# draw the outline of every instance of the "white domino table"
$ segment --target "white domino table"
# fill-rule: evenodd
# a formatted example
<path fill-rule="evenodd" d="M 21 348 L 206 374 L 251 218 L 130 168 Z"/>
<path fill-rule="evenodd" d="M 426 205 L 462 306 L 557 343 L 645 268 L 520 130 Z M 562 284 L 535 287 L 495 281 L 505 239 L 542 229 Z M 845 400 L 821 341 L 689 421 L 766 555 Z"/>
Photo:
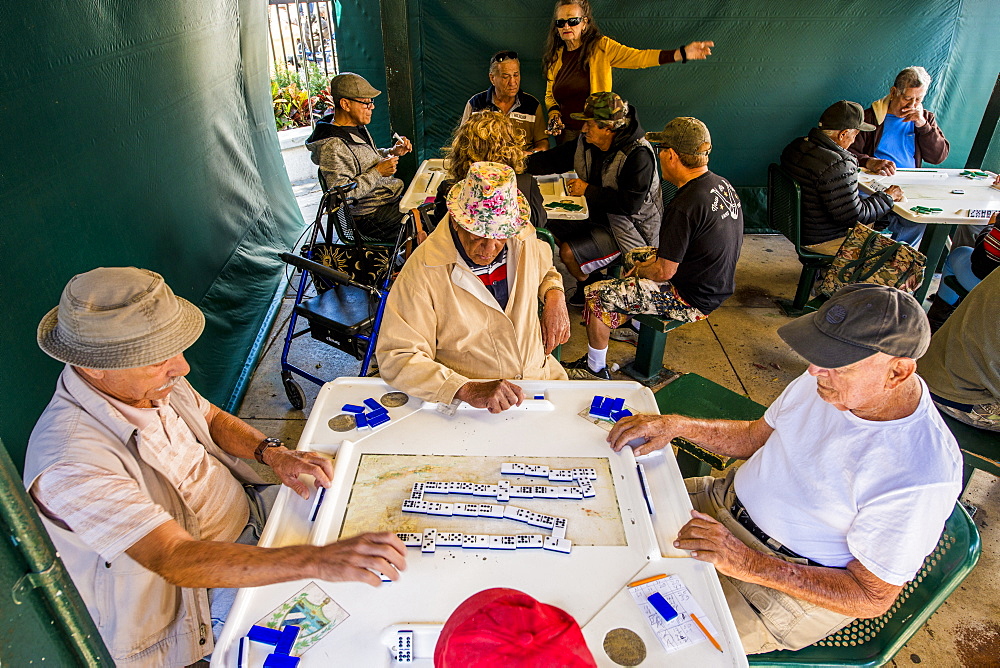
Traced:
<path fill-rule="evenodd" d="M 336 456 L 334 481 L 311 523 L 312 503 L 282 488 L 259 544 L 274 547 L 305 543 L 322 544 L 366 530 L 421 531 L 425 529 L 483 534 L 550 534 L 549 530 L 507 519 L 401 513 L 413 482 L 441 480 L 429 463 L 444 471 L 481 471 L 463 481 L 496 485 L 501 478 L 513 485 L 563 485 L 568 483 L 500 473 L 500 461 L 562 469 L 587 466 L 598 470 L 594 497 L 581 499 L 511 498 L 508 504 L 569 519 L 565 538 L 573 542 L 570 555 L 543 549 L 471 549 L 439 545 L 432 554 L 410 546 L 402 579 L 376 588 L 357 583 L 317 582 L 350 616 L 304 654 L 299 666 L 392 666 L 397 629 L 413 630 L 413 666 L 431 666 L 436 635 L 452 611 L 471 594 L 492 587 L 513 587 L 569 612 L 579 622 L 598 665 L 615 666 L 603 650 L 604 635 L 616 628 L 632 629 L 645 643 L 648 654 L 645 665 L 747 666 L 715 569 L 672 547 L 678 529 L 688 520 L 691 507 L 675 460 L 670 450 L 642 459 L 654 513 L 650 516 L 631 450 L 615 453 L 607 446 L 605 430 L 577 414 L 589 408 L 594 395 L 625 398 L 625 404 L 637 412 L 658 413 L 652 391 L 636 382 L 563 382 L 519 381 L 529 399 L 520 407 L 495 415 L 463 404 L 452 417 L 439 412 L 436 406 L 411 397 L 405 406 L 387 409 L 392 420 L 375 428 L 336 432 L 327 423 L 346 405 L 379 398 L 393 389 L 375 378 L 341 378 L 322 386 L 298 447 Z M 706 641 L 666 654 L 624 586 L 635 580 L 660 573 L 679 575 L 705 612 L 724 653 Z M 241 590 L 213 656 L 212 667 L 236 666 L 238 641 L 254 623 L 309 583 L 302 580 Z M 435 502 L 499 503 L 493 498 L 435 494 L 423 498 Z M 251 666 L 261 665 L 266 649 L 251 657 Z"/>
<path fill-rule="evenodd" d="M 536 176 L 548 218 L 568 220 L 582 220 L 587 218 L 589 214 L 585 197 L 567 196 L 564 183 L 570 178 L 576 178 L 575 172 L 559 175 Z M 422 162 L 400 201 L 399 208 L 403 213 L 434 199 L 441 182 L 447 178 L 446 159 L 427 159 Z M 560 202 L 574 204 L 582 207 L 577 211 L 568 211 L 552 204 Z"/>
<path fill-rule="evenodd" d="M 901 217 L 914 222 L 926 223 L 927 227 L 920 244 L 920 251 L 927 256 L 927 266 L 923 283 L 913 294 L 921 303 L 929 288 L 938 265 L 946 250 L 946 241 L 956 225 L 986 225 L 989 218 L 972 218 L 969 213 L 978 210 L 1000 210 L 1000 190 L 991 187 L 997 175 L 989 171 L 987 178 L 970 179 L 962 176 L 963 169 L 921 168 L 916 169 L 901 169 L 891 176 L 880 176 L 863 171 L 859 173 L 858 182 L 860 191 L 870 194 L 894 184 L 900 186 L 906 198 L 901 202 L 894 203 L 893 211 Z M 942 211 L 922 214 L 911 210 L 918 206 Z"/>

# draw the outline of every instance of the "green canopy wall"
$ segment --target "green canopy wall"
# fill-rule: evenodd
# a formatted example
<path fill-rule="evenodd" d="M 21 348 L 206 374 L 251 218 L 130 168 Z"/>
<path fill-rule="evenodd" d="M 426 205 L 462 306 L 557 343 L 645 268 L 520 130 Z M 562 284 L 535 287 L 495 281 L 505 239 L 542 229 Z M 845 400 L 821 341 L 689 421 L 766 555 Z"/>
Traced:
<path fill-rule="evenodd" d="M 280 159 L 268 101 L 265 5 L 247 0 L 175 0 L 147 3 L 68 0 L 60 3 L 5 3 L 2 10 L 0 109 L 6 125 L 0 157 L 0 205 L 5 272 L 0 291 L 6 322 L 0 333 L 0 432 L 18 465 L 32 424 L 48 399 L 59 367 L 34 347 L 34 328 L 72 274 L 102 265 L 134 264 L 160 271 L 177 292 L 198 304 L 209 316 L 205 335 L 190 351 L 193 381 L 214 403 L 230 404 L 281 275 L 276 253 L 288 247 L 302 227 Z M 695 39 L 715 39 L 715 53 L 709 61 L 615 73 L 615 89 L 635 104 L 645 127 L 654 129 L 676 115 L 695 115 L 707 123 L 714 136 L 713 169 L 738 185 L 747 205 L 749 227 L 761 227 L 765 168 L 792 137 L 804 134 L 827 104 L 846 97 L 866 104 L 885 93 L 896 70 L 910 64 L 924 64 L 936 79 L 927 100 L 953 145 L 947 166 L 963 166 L 1000 65 L 1000 17 L 993 0 L 933 0 L 905 3 L 886 0 L 821 0 L 778 3 L 762 1 L 683 3 L 647 0 L 624 3 L 594 0 L 594 10 L 606 34 L 636 48 L 671 48 Z M 359 72 L 384 91 L 388 77 L 394 88 L 380 99 L 372 129 L 382 146 L 389 142 L 390 118 L 385 101 L 393 101 L 392 126 L 413 136 L 421 159 L 439 154 L 468 97 L 487 86 L 487 59 L 496 50 L 513 48 L 522 54 L 523 87 L 540 98 L 544 90 L 539 61 L 552 3 L 527 0 L 487 3 L 462 0 L 349 0 L 338 2 L 338 51 L 343 69 Z M 998 137 L 994 136 L 984 166 L 1000 168 Z"/>
<path fill-rule="evenodd" d="M 98 266 L 135 265 L 160 272 L 177 293 L 199 305 L 207 316 L 206 332 L 190 352 L 191 380 L 213 403 L 227 405 L 279 282 L 283 266 L 276 256 L 293 242 L 303 225 L 280 157 L 269 94 L 265 3 L 246 0 L 174 0 L 155 2 L 68 0 L 56 3 L 5 3 L 0 12 L 0 109 L 5 127 L 0 163 L 0 204 L 4 269 L 0 292 L 5 322 L 0 331 L 0 433 L 19 467 L 30 429 L 50 396 L 61 365 L 43 355 L 34 342 L 35 327 L 44 313 L 57 304 L 62 287 L 75 274 Z"/>
<path fill-rule="evenodd" d="M 764 192 L 767 164 L 777 160 L 784 145 L 814 125 L 824 107 L 842 98 L 867 104 L 886 94 L 896 72 L 908 65 L 924 65 L 935 79 L 924 105 L 935 112 L 953 148 L 945 167 L 963 167 L 1000 67 L 1000 15 L 995 0 L 927 0 L 915 3 L 895 0 L 800 0 L 780 3 L 767 0 L 689 2 L 592 0 L 593 10 L 604 34 L 635 48 L 673 48 L 694 40 L 713 39 L 717 45 L 710 60 L 643 70 L 615 70 L 613 88 L 634 104 L 646 129 L 658 129 L 674 116 L 693 115 L 707 123 L 714 140 L 711 168 L 737 185 L 746 206 L 748 228 L 764 227 Z M 542 100 L 545 91 L 541 67 L 542 49 L 554 2 L 527 0 L 488 3 L 459 0 L 382 0 L 383 12 L 408 13 L 409 34 L 396 22 L 384 27 L 387 43 L 408 39 L 416 110 L 414 132 L 421 159 L 437 156 L 460 117 L 466 99 L 488 86 L 488 58 L 498 50 L 515 49 L 521 56 L 522 88 Z M 340 49 L 342 66 L 372 69 L 381 54 L 360 51 L 379 39 L 378 17 L 355 16 L 353 35 Z M 994 136 L 985 166 L 1000 169 L 1000 137 Z M 394 111 L 392 122 L 398 129 L 410 123 Z M 389 73 L 403 67 L 390 51 Z M 376 124 L 378 136 L 388 137 L 388 127 Z"/>

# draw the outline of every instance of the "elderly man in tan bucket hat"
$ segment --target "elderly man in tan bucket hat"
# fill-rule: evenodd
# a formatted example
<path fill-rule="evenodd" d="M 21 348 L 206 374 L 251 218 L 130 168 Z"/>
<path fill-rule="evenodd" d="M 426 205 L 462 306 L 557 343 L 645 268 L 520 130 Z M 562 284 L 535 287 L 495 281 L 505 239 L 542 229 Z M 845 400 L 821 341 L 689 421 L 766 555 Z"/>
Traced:
<path fill-rule="evenodd" d="M 308 473 L 323 487 L 330 486 L 332 463 L 312 453 L 294 451 L 203 399 L 183 377 L 191 370 L 182 353 L 199 338 L 206 320 L 198 307 L 174 295 L 159 274 L 138 268 L 100 268 L 75 276 L 65 287 L 59 304 L 40 321 L 37 338 L 41 350 L 65 364 L 53 397 L 36 424 L 29 441 L 23 481 L 117 665 L 186 666 L 213 652 L 213 630 L 219 631 L 236 587 L 257 586 L 303 578 L 381 583 L 373 569 L 395 580 L 405 565 L 405 547 L 394 534 L 366 534 L 326 546 L 255 547 L 268 509 L 279 486 L 268 486 L 242 459 L 254 458 L 270 467 L 282 482 L 307 499 L 311 493 L 299 476 Z"/>
<path fill-rule="evenodd" d="M 394 387 L 429 401 L 449 403 L 457 399 L 495 413 L 520 404 L 525 396 L 515 381 L 525 379 L 566 380 L 566 373 L 549 352 L 569 339 L 569 320 L 560 276 L 553 265 L 551 248 L 535 236 L 525 198 L 517 191 L 514 172 L 508 165 L 479 161 L 471 166 L 466 179 L 454 185 L 447 197 L 448 214 L 404 266 L 388 297 L 376 348 L 381 377 Z M 539 300 L 544 304 L 539 318 Z"/>

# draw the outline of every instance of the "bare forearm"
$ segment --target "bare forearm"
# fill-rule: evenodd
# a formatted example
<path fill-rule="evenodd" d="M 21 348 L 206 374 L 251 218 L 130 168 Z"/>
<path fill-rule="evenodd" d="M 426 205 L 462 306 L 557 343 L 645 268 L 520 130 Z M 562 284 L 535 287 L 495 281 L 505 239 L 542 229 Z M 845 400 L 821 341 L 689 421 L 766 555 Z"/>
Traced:
<path fill-rule="evenodd" d="M 608 441 L 616 452 L 627 445 L 633 447 L 636 453 L 642 455 L 669 446 L 672 439 L 682 436 L 718 454 L 743 459 L 747 458 L 764 445 L 773 430 L 762 418 L 755 421 L 704 420 L 678 415 L 647 415 L 642 414 L 624 418 L 614 425 L 609 434 Z"/>
<path fill-rule="evenodd" d="M 871 618 L 885 613 L 898 595 L 901 588 L 879 580 L 854 560 L 844 569 L 809 566 L 791 563 L 754 551 L 748 571 L 739 575 L 737 579 L 771 588 L 841 614 L 859 618 Z"/>
<path fill-rule="evenodd" d="M 766 442 L 766 437 L 760 438 L 757 422 L 722 420 L 703 420 L 685 417 L 678 426 L 676 435 L 686 438 L 717 454 L 740 459 L 747 459 Z"/>
<path fill-rule="evenodd" d="M 679 264 L 662 258 L 657 258 L 651 265 L 641 265 L 637 267 L 636 274 L 642 278 L 646 278 L 655 282 L 663 282 L 672 279 L 675 274 Z"/>
<path fill-rule="evenodd" d="M 206 588 L 223 587 L 232 588 L 258 586 L 304 578 L 319 577 L 319 547 L 304 545 L 275 548 L 267 548 L 231 543 L 200 541 L 187 541 L 177 546 L 149 565 L 150 569 L 159 574 L 176 586 L 192 588 Z"/>
<path fill-rule="evenodd" d="M 304 578 L 317 578 L 332 582 L 347 581 L 361 581 L 378 586 L 380 580 L 373 572 L 381 573 L 396 580 L 399 571 L 405 569 L 405 546 L 393 533 L 364 534 L 322 546 L 301 545 L 278 548 L 265 548 L 231 543 L 194 540 L 178 523 L 170 521 L 158 527 L 127 550 L 127 554 L 137 562 L 177 586 L 193 588 L 258 586 Z"/>
<path fill-rule="evenodd" d="M 242 420 L 213 406 L 213 413 L 210 420 L 209 427 L 210 434 L 215 442 L 225 451 L 232 455 L 249 459 L 253 458 L 255 449 L 265 437 L 263 433 Z"/>

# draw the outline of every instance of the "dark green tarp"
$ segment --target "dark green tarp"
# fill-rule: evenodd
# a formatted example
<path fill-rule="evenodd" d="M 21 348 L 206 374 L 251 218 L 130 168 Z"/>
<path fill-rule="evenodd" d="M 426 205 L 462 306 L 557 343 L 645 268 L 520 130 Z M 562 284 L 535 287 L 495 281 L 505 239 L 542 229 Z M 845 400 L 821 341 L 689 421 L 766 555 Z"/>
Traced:
<path fill-rule="evenodd" d="M 925 106 L 936 112 L 953 148 L 945 167 L 963 167 L 1000 67 L 1000 13 L 996 0 L 933 0 L 903 3 L 896 0 L 724 1 L 695 2 L 594 0 L 591 4 L 604 34 L 635 48 L 673 48 L 694 40 L 713 39 L 717 46 L 710 60 L 643 70 L 615 70 L 613 89 L 635 104 L 644 127 L 655 130 L 677 115 L 694 115 L 708 124 L 714 139 L 711 169 L 730 179 L 742 192 L 750 229 L 764 225 L 766 167 L 792 138 L 805 134 L 825 107 L 841 98 L 868 104 L 886 94 L 896 72 L 908 65 L 924 65 L 934 78 Z M 466 99 L 488 86 L 488 58 L 497 50 L 514 49 L 522 56 L 522 88 L 542 99 L 545 91 L 540 57 L 554 2 L 525 0 L 490 3 L 455 0 L 382 0 L 384 6 L 403 2 L 408 7 L 416 109 L 417 142 L 421 159 L 437 156 L 459 118 Z M 340 53 L 343 67 L 377 69 L 379 55 L 363 48 L 378 40 L 378 17 L 361 17 Z M 995 136 L 984 167 L 1000 169 L 1000 137 Z M 398 39 L 401 33 L 390 28 L 385 39 Z"/>
<path fill-rule="evenodd" d="M 135 265 L 161 272 L 176 292 L 200 306 L 207 315 L 206 332 L 190 352 L 192 382 L 213 402 L 224 406 L 229 400 L 283 272 L 277 255 L 292 243 L 303 226 L 280 157 L 269 94 L 265 4 L 246 0 L 176 0 L 138 3 L 121 0 L 68 0 L 56 3 L 5 3 L 1 12 L 0 112 L 6 126 L 0 160 L 0 209 L 5 269 L 0 291 L 5 323 L 0 330 L 0 433 L 19 466 L 30 429 L 51 394 L 60 365 L 42 354 L 33 338 L 40 317 L 56 303 L 69 277 L 97 266 Z"/>
<path fill-rule="evenodd" d="M 3 218 L 2 246 L 7 267 L 0 289 L 6 322 L 0 334 L 0 433 L 19 464 L 30 427 L 46 402 L 59 367 L 34 347 L 33 328 L 71 275 L 99 265 L 133 264 L 159 270 L 179 293 L 199 304 L 209 316 L 206 334 L 191 351 L 192 380 L 213 402 L 228 404 L 280 277 L 275 251 L 289 246 L 301 226 L 274 137 L 267 86 L 265 6 L 258 2 L 217 0 L 129 3 L 118 0 L 69 0 L 59 3 L 5 3 L 1 9 L 0 107 L 6 127 L 0 159 L 0 214 Z M 595 12 L 606 34 L 637 48 L 671 48 L 695 39 L 714 39 L 718 45 L 710 61 L 615 73 L 615 89 L 636 105 L 647 128 L 656 128 L 675 115 L 694 115 L 708 123 L 715 141 L 711 167 L 741 188 L 751 228 L 762 224 L 764 170 L 791 138 L 805 133 L 825 106 L 841 97 L 867 103 L 885 94 L 894 72 L 909 64 L 924 64 L 936 79 L 927 100 L 953 145 L 947 166 L 963 166 L 1000 64 L 1000 17 L 995 0 L 735 2 L 682 3 L 650 0 L 623 3 L 595 0 Z M 524 0 L 490 3 L 461 0 L 381 0 L 408 11 L 409 20 L 385 25 L 385 39 L 397 44 L 409 31 L 415 112 L 413 137 L 421 158 L 434 157 L 445 144 L 467 98 L 487 86 L 486 65 L 493 51 L 514 48 L 522 54 L 523 87 L 540 98 L 544 91 L 539 59 L 552 3 Z M 343 69 L 358 71 L 384 90 L 386 78 L 379 2 L 338 2 L 338 49 Z M 371 128 L 382 146 L 389 141 L 389 117 L 382 97 Z M 1000 168 L 996 135 L 983 166 Z"/>

